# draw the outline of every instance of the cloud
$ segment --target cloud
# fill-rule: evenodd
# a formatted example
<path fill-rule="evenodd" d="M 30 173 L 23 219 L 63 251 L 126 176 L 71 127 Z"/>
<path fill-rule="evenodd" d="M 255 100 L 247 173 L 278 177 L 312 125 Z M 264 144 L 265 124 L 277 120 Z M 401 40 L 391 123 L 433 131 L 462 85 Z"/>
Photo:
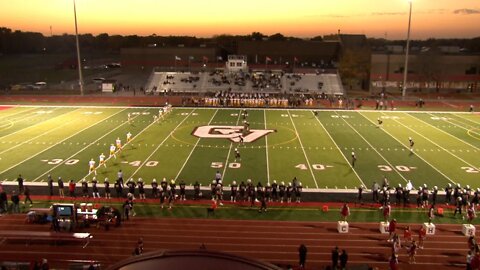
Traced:
<path fill-rule="evenodd" d="M 453 11 L 454 14 L 468 15 L 475 14 L 480 14 L 480 9 L 469 9 L 465 8 L 463 9 L 458 9 Z"/>
<path fill-rule="evenodd" d="M 373 16 L 389 16 L 404 15 L 408 13 L 405 12 L 374 12 L 370 14 Z"/>

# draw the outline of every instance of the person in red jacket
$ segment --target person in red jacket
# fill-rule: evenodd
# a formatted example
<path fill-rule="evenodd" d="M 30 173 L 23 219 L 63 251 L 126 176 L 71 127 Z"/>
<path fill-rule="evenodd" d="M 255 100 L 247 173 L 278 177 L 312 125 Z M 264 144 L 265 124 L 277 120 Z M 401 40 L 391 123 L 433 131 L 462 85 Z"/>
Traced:
<path fill-rule="evenodd" d="M 350 211 L 349 207 L 347 203 L 344 203 L 343 207 L 341 209 L 341 215 L 342 217 L 345 222 L 347 221 L 347 217 L 350 215 Z"/>
<path fill-rule="evenodd" d="M 389 224 L 389 240 L 391 240 L 393 236 L 394 234 L 395 236 L 396 227 L 397 223 L 396 219 L 392 219 Z"/>
<path fill-rule="evenodd" d="M 70 180 L 69 185 L 69 193 L 71 197 L 76 197 L 75 194 L 76 183 L 72 180 Z"/>
<path fill-rule="evenodd" d="M 424 240 L 426 236 L 426 231 L 424 227 L 422 225 L 419 230 L 419 239 L 418 248 L 423 249 L 424 241 Z"/>

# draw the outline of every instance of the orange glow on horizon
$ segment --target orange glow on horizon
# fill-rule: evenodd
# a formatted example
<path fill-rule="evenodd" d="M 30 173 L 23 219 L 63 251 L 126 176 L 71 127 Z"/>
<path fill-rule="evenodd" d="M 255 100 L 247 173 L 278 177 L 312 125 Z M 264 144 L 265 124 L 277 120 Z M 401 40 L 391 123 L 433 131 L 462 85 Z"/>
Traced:
<path fill-rule="evenodd" d="M 101 33 L 129 35 L 185 35 L 201 37 L 209 37 L 221 34 L 249 34 L 255 31 L 269 35 L 279 33 L 289 36 L 308 37 L 336 33 L 338 28 L 343 33 L 362 33 L 370 37 L 384 37 L 386 32 L 389 39 L 405 39 L 408 16 L 408 0 L 343 0 L 335 1 L 301 0 L 285 2 L 274 0 L 264 0 L 260 1 L 248 0 L 238 2 L 219 0 L 179 0 L 166 2 L 155 0 L 139 0 L 135 1 L 123 0 L 77 0 L 77 13 L 80 33 L 90 33 L 96 35 Z M 478 29 L 480 22 L 480 5 L 478 0 L 419 0 L 413 2 L 412 25 L 412 39 L 422 39 L 433 37 L 471 37 L 480 36 Z M 17 30 L 39 32 L 49 36 L 51 25 L 54 34 L 73 33 L 73 0 L 23 0 L 19 1 L 0 1 L 1 26 Z"/>

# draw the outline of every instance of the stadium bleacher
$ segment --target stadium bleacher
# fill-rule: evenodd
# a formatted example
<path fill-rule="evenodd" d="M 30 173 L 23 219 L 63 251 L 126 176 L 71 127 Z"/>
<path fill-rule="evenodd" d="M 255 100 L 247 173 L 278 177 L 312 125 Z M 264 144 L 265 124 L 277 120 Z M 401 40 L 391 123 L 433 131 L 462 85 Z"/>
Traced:
<path fill-rule="evenodd" d="M 146 92 L 150 94 L 159 94 L 167 92 L 186 93 L 209 93 L 221 91 L 227 91 L 235 93 L 251 93 L 256 92 L 272 94 L 322 94 L 340 96 L 344 95 L 344 91 L 339 74 L 325 74 L 321 73 L 313 74 L 304 74 L 284 73 L 280 71 L 265 72 L 261 71 L 254 71 L 250 73 L 226 73 L 218 70 L 209 73 L 205 72 L 198 73 L 156 72 L 154 71 L 145 85 Z"/>

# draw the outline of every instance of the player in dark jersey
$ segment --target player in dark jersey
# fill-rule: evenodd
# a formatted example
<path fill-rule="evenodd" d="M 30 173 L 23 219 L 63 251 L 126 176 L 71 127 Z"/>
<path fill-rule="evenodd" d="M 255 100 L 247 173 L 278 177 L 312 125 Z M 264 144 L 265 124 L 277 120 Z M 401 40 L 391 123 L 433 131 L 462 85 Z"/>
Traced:
<path fill-rule="evenodd" d="M 376 127 L 381 127 L 383 123 L 383 120 L 379 118 L 377 118 L 378 126 Z"/>
<path fill-rule="evenodd" d="M 143 179 L 141 178 L 139 178 L 137 183 L 139 192 L 139 198 L 142 199 L 146 199 L 144 185 Z"/>
<path fill-rule="evenodd" d="M 285 195 L 286 189 L 285 183 L 282 181 L 279 186 L 279 199 L 281 203 L 283 203 Z"/>
<path fill-rule="evenodd" d="M 230 198 L 231 202 L 236 202 L 238 186 L 236 182 L 237 181 L 233 181 L 231 187 L 231 194 Z"/>
<path fill-rule="evenodd" d="M 151 187 L 152 185 L 152 196 L 153 198 L 157 198 L 158 196 L 158 184 L 155 178 L 154 180 L 153 178 L 152 182 Z"/>
<path fill-rule="evenodd" d="M 198 181 L 197 180 L 194 184 L 194 200 L 196 200 L 200 199 L 201 192 L 200 191 L 200 185 Z"/>
<path fill-rule="evenodd" d="M 410 152 L 413 153 L 413 147 L 415 143 L 414 142 L 412 138 L 410 136 L 409 139 Z"/>
<path fill-rule="evenodd" d="M 234 149 L 235 155 L 235 162 L 236 162 L 238 161 L 236 160 L 241 161 L 241 156 L 239 150 L 238 152 L 238 148 L 236 148 Z"/>
<path fill-rule="evenodd" d="M 184 181 L 182 180 L 181 180 L 179 185 L 180 187 L 180 198 L 178 199 L 182 200 L 186 200 L 186 194 L 185 196 L 186 191 L 185 189 L 186 185 Z"/>
<path fill-rule="evenodd" d="M 354 151 L 353 153 L 352 151 L 351 156 L 351 164 L 353 169 L 355 167 L 355 163 L 357 159 Z"/>
<path fill-rule="evenodd" d="M 240 184 L 239 189 L 239 198 L 241 201 L 245 201 L 246 195 L 246 188 L 247 188 L 246 184 L 242 181 Z"/>
<path fill-rule="evenodd" d="M 276 201 L 278 200 L 278 185 L 276 181 L 277 180 L 274 180 L 271 186 L 272 187 L 271 196 L 271 200 Z"/>

